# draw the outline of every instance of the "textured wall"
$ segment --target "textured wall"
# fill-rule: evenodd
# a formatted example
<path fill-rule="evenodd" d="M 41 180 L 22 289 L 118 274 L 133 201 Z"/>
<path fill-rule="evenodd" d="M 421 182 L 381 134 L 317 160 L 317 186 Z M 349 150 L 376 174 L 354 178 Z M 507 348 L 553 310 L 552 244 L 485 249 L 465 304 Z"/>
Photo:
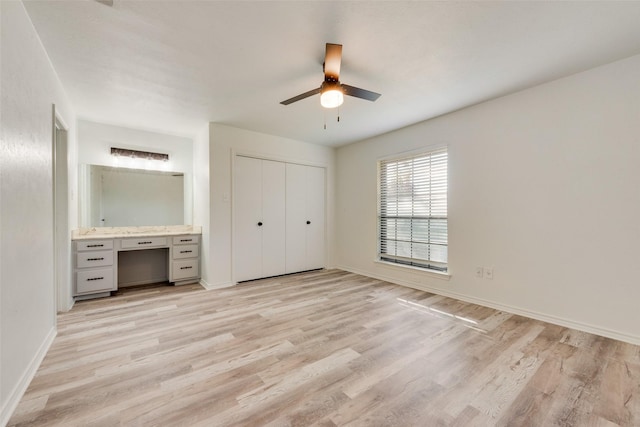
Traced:
<path fill-rule="evenodd" d="M 2 408 L 0 424 L 7 419 L 28 383 L 55 333 L 55 302 L 53 250 L 53 203 L 52 160 L 53 104 L 68 125 L 73 126 L 75 118 L 56 75 L 51 66 L 21 2 L 4 2 L 0 3 L 1 27 L 2 74 L 1 117 L 2 140 L 0 160 L 0 335 L 0 374 L 1 378 L 0 401 Z"/>

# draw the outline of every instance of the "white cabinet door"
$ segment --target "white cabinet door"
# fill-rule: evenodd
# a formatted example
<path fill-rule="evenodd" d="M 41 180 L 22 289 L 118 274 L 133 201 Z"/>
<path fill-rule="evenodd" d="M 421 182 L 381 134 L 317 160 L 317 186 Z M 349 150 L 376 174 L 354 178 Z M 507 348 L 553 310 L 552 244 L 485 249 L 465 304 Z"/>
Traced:
<path fill-rule="evenodd" d="M 234 250 L 235 281 L 243 281 L 283 274 L 285 273 L 285 163 L 237 156 L 235 160 L 234 203 L 234 227 L 235 231 Z"/>
<path fill-rule="evenodd" d="M 285 235 L 286 231 L 285 194 L 285 164 L 281 162 L 262 160 L 262 217 L 260 221 L 264 224 L 260 227 L 262 231 L 262 273 L 261 277 L 266 277 L 285 274 Z"/>
<path fill-rule="evenodd" d="M 287 245 L 286 267 L 287 273 L 323 268 L 325 255 L 325 234 L 324 230 L 325 222 L 324 214 L 325 210 L 325 180 L 323 168 L 291 164 L 287 164 L 287 221 L 286 225 Z"/>
<path fill-rule="evenodd" d="M 235 158 L 234 171 L 235 178 L 234 185 L 234 224 L 235 234 L 234 249 L 235 281 L 241 281 L 261 277 L 262 271 L 262 233 L 258 223 L 262 221 L 262 160 L 239 156 Z"/>

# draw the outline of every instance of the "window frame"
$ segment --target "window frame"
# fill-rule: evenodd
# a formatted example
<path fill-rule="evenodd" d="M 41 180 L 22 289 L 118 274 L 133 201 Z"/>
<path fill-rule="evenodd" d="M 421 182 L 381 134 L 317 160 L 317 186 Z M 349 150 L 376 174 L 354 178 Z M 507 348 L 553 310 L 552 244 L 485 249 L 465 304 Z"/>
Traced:
<path fill-rule="evenodd" d="M 377 159 L 376 165 L 377 173 L 377 204 L 376 209 L 377 213 L 376 230 L 376 257 L 375 262 L 387 266 L 419 271 L 431 274 L 436 277 L 449 279 L 450 275 L 450 268 L 448 256 L 449 248 L 449 216 L 448 212 L 449 196 L 449 147 L 445 144 L 440 145 L 434 145 L 414 150 L 406 151 L 383 157 Z M 385 163 L 413 159 L 434 154 L 440 151 L 445 151 L 447 157 L 446 166 L 447 170 L 446 185 L 446 222 L 447 226 L 446 237 L 447 259 L 446 263 L 438 263 L 429 259 L 423 263 L 410 260 L 404 264 L 399 258 L 403 258 L 395 255 L 393 260 L 384 259 L 384 254 L 382 252 L 382 197 L 383 193 L 382 189 L 383 185 L 382 180 L 382 165 Z M 429 264 L 431 261 L 435 264 L 444 265 L 444 268 L 432 268 Z"/>

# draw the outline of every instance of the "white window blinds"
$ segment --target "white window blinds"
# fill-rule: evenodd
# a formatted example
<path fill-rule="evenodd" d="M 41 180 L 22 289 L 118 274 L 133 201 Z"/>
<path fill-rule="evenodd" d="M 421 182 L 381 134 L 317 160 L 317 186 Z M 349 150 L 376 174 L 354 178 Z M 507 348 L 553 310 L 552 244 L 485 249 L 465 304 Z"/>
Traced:
<path fill-rule="evenodd" d="M 380 193 L 379 220 L 379 259 L 384 261 L 442 271 L 447 271 L 447 250 L 448 238 L 447 215 L 448 165 L 447 148 L 442 148 L 434 151 L 404 158 L 381 161 L 379 165 Z"/>

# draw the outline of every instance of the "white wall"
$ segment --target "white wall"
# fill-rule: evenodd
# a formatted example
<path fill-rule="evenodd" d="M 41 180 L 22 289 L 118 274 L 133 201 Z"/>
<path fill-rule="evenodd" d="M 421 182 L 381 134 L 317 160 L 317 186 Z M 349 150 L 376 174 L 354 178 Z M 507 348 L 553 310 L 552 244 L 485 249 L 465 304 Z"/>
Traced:
<path fill-rule="evenodd" d="M 333 266 L 334 196 L 334 164 L 335 150 L 331 148 L 264 134 L 212 123 L 210 127 L 210 223 L 210 252 L 206 260 L 209 282 L 213 287 L 233 285 L 232 264 L 232 171 L 233 153 L 253 155 L 257 157 L 326 167 L 327 173 L 327 267 Z"/>
<path fill-rule="evenodd" d="M 194 224 L 202 226 L 201 258 L 202 262 L 200 267 L 201 277 L 201 284 L 208 288 L 211 281 L 209 268 L 210 248 L 210 223 L 211 219 L 210 214 L 210 179 L 209 156 L 209 123 L 198 134 L 194 140 L 193 157 L 194 189 Z"/>
<path fill-rule="evenodd" d="M 338 263 L 340 267 L 403 284 L 465 299 L 640 344 L 640 298 L 638 250 L 640 239 L 640 55 L 594 69 L 342 148 L 337 151 Z M 451 279 L 447 282 L 419 272 L 376 263 L 376 215 L 377 193 L 376 160 L 382 157 L 433 144 L 449 144 L 449 255 Z M 476 266 L 494 267 L 494 280 L 477 279 L 474 275 Z"/>
<path fill-rule="evenodd" d="M 1 117 L 0 180 L 0 425 L 4 425 L 21 397 L 55 335 L 55 306 L 53 251 L 53 196 L 52 167 L 53 103 L 61 117 L 69 127 L 69 160 L 75 159 L 75 115 L 21 2 L 1 1 L 0 5 L 1 27 Z M 74 185 L 77 174 L 69 173 L 69 185 Z M 73 194 L 68 199 L 75 204 Z"/>
<path fill-rule="evenodd" d="M 56 152 L 55 156 L 56 182 L 56 223 L 54 237 L 56 248 L 56 258 L 53 263 L 57 263 L 57 312 L 64 312 L 70 310 L 74 302 L 72 294 L 71 279 L 72 275 L 71 243 L 69 238 L 72 229 L 76 228 L 78 223 L 77 194 L 78 170 L 75 166 L 77 162 L 77 146 L 75 120 L 70 123 L 65 122 L 61 109 L 57 108 L 55 113 L 58 129 L 56 135 Z"/>
<path fill-rule="evenodd" d="M 78 163 L 111 166 L 117 166 L 130 168 L 181 172 L 185 174 L 184 209 L 185 224 L 192 224 L 193 212 L 193 139 L 128 128 L 82 120 L 78 120 Z M 112 156 L 110 152 L 111 147 L 124 148 L 145 151 L 157 152 L 169 154 L 169 161 L 149 161 L 138 159 L 131 159 Z M 88 220 L 82 219 L 83 225 L 88 225 Z"/>

